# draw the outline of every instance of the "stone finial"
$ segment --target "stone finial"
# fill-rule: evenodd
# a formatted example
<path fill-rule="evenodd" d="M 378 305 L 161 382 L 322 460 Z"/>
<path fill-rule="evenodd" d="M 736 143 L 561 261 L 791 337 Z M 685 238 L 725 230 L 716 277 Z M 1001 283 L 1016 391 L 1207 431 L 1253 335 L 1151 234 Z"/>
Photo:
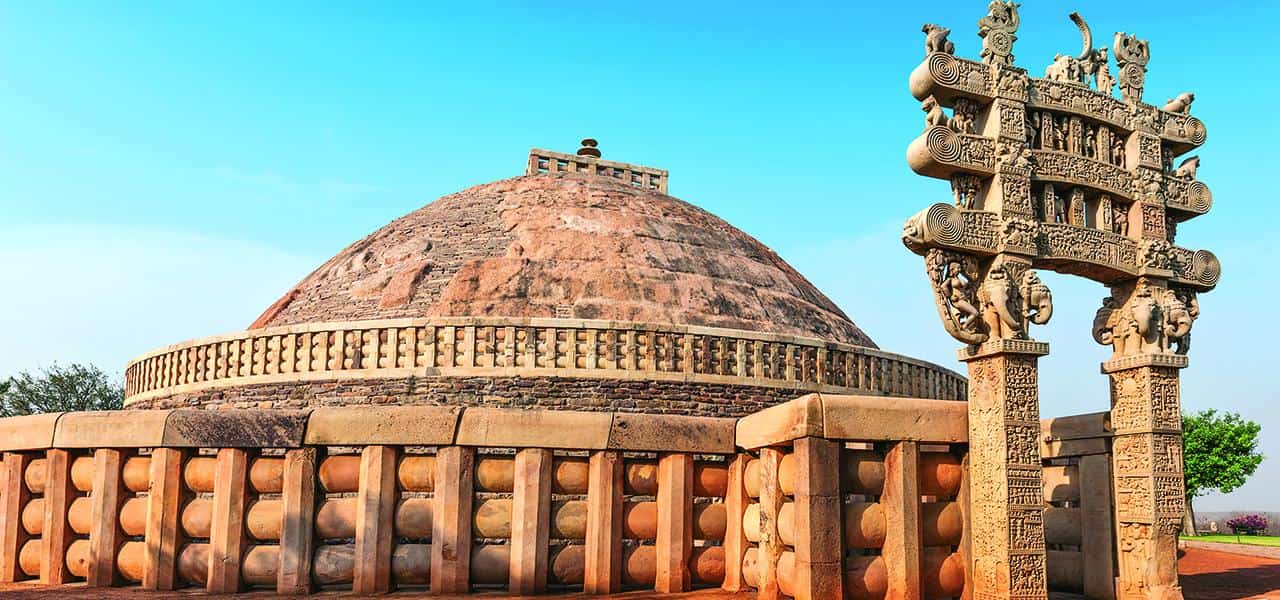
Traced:
<path fill-rule="evenodd" d="M 578 156 L 582 156 L 594 158 L 599 158 L 602 156 L 601 151 L 597 148 L 598 144 L 597 140 L 590 138 L 581 139 L 581 146 L 576 153 Z"/>

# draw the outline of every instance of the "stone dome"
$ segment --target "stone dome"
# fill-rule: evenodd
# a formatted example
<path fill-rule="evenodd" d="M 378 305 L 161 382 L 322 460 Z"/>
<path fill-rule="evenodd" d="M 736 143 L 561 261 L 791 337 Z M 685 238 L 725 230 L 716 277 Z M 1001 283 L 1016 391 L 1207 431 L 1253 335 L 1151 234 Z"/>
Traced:
<path fill-rule="evenodd" d="M 666 194 L 666 170 L 533 149 L 524 176 L 481 185 L 439 199 L 396 220 L 338 253 L 277 300 L 247 330 L 191 340 L 143 354 L 125 368 L 126 405 L 133 408 L 221 407 L 294 409 L 341 405 L 432 405 L 740 416 L 813 392 L 965 399 L 965 378 L 937 365 L 883 351 L 830 300 L 768 247 L 708 212 Z"/>
<path fill-rule="evenodd" d="M 876 344 L 830 300 L 768 247 L 709 212 L 657 191 L 640 189 L 610 178 L 558 173 L 528 175 L 480 185 L 443 197 L 396 220 L 343 250 L 310 274 L 264 312 L 249 329 L 326 322 L 402 318 L 453 317 L 567 318 L 715 327 L 804 337 L 873 348 Z"/>

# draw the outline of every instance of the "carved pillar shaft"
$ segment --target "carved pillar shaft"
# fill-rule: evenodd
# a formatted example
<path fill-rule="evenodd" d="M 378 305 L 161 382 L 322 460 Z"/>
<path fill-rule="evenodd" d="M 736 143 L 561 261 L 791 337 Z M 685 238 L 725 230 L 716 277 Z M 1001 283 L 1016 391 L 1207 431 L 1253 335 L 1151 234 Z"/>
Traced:
<path fill-rule="evenodd" d="M 1187 365 L 1184 355 L 1148 354 L 1122 357 L 1103 364 L 1103 372 L 1109 375 L 1112 404 L 1114 484 L 1119 571 L 1117 597 L 1123 599 L 1182 599 L 1177 577 L 1177 536 L 1181 527 L 1184 509 L 1181 426 L 1178 369 Z"/>
<path fill-rule="evenodd" d="M 968 364 L 970 379 L 969 406 L 970 522 L 967 530 L 971 532 L 973 595 L 974 599 L 1047 599 L 1046 559 L 1043 520 L 1043 487 L 1041 467 L 1037 372 L 1037 358 L 1048 353 L 1048 344 L 1029 340 L 997 340 L 961 351 L 961 359 Z"/>

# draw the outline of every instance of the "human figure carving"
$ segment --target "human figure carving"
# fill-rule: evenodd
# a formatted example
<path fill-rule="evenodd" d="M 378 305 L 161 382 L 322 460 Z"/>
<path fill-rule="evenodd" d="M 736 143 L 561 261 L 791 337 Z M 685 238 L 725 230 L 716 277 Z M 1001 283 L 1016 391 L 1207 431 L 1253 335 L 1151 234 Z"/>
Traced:
<path fill-rule="evenodd" d="M 1109 69 L 1108 52 L 1107 48 L 1097 49 L 1095 55 L 1097 59 L 1095 79 L 1097 90 L 1108 96 L 1111 96 L 1115 81 Z"/>
<path fill-rule="evenodd" d="M 976 176 L 968 174 L 955 174 L 951 180 L 952 188 L 955 205 L 959 208 L 964 209 L 973 209 L 976 201 L 980 184 L 980 179 Z"/>
<path fill-rule="evenodd" d="M 933 96 L 929 96 L 922 101 L 921 109 L 926 113 L 926 128 L 937 126 L 947 126 L 948 119 L 941 107 Z"/>
<path fill-rule="evenodd" d="M 1112 139 L 1110 155 L 1112 164 L 1122 168 L 1126 168 L 1126 159 L 1125 142 L 1117 136 L 1112 135 Z"/>
<path fill-rule="evenodd" d="M 1195 98 L 1194 93 L 1188 92 L 1184 92 L 1173 98 L 1169 99 L 1163 110 L 1168 112 L 1180 114 L 1189 114 L 1191 105 Z"/>
<path fill-rule="evenodd" d="M 973 263 L 973 259 L 933 249 L 926 256 L 926 267 L 934 288 L 936 303 L 945 328 L 949 334 L 961 342 L 973 345 L 982 343 L 988 339 L 988 335 L 982 328 L 981 314 L 976 305 L 976 292 L 974 288 L 974 282 L 976 267 Z"/>
<path fill-rule="evenodd" d="M 1128 208 L 1124 206 L 1118 205 L 1113 207 L 1113 232 L 1123 236 L 1128 236 Z"/>
<path fill-rule="evenodd" d="M 1029 149 L 1034 149 L 1039 147 L 1039 138 L 1040 134 L 1039 127 L 1039 122 L 1040 116 L 1038 112 L 1031 112 L 1028 116 L 1024 118 L 1024 126 L 1026 138 L 1026 147 Z"/>
<path fill-rule="evenodd" d="M 1053 126 L 1052 130 L 1054 147 L 1053 149 L 1057 151 L 1066 151 L 1067 147 L 1067 134 L 1068 124 L 1065 119 L 1052 119 Z"/>
<path fill-rule="evenodd" d="M 1173 174 L 1178 177 L 1186 179 L 1195 179 L 1200 161 L 1199 156 L 1192 156 L 1182 161 Z"/>
<path fill-rule="evenodd" d="M 1092 159 L 1097 158 L 1096 147 L 1097 142 L 1096 135 L 1096 130 L 1092 125 L 1085 128 L 1083 148 L 1085 157 Z"/>
<path fill-rule="evenodd" d="M 940 52 L 946 54 L 953 55 L 955 50 L 955 44 L 948 39 L 950 29 L 934 24 L 924 24 L 921 31 L 926 34 L 926 53 Z"/>
<path fill-rule="evenodd" d="M 978 109 L 977 103 L 967 98 L 956 98 L 953 110 L 953 115 L 948 124 L 955 131 L 959 133 L 971 134 L 975 132 L 974 126 Z"/>
<path fill-rule="evenodd" d="M 1049 222 L 1060 223 L 1064 223 L 1067 221 L 1066 216 L 1064 198 L 1060 195 L 1050 185 L 1048 188 L 1050 197 L 1052 212 L 1052 220 Z"/>

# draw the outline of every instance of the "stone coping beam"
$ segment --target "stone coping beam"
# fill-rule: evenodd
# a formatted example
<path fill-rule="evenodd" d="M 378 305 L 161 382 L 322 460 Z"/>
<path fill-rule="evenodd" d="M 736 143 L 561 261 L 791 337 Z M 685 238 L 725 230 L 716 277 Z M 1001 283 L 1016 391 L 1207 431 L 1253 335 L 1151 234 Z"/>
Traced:
<path fill-rule="evenodd" d="M 854 441 L 911 441 L 929 443 L 962 443 L 967 441 L 967 405 L 961 402 L 926 399 L 913 399 L 823 394 L 808 394 L 792 401 L 769 408 L 738 420 L 736 432 L 738 446 L 749 449 L 787 444 L 804 436 Z"/>
<path fill-rule="evenodd" d="M 1041 453 L 1043 459 L 1063 458 L 1093 455 L 1104 455 L 1110 452 L 1110 440 L 1114 433 L 1111 424 L 1111 413 L 1107 411 L 1045 419 L 1041 419 Z"/>
<path fill-rule="evenodd" d="M 45 414 L 0 419 L 0 451 L 42 450 L 52 448 L 299 448 L 307 446 L 413 445 L 684 452 L 715 454 L 735 453 L 735 419 L 727 418 L 600 412 L 508 409 L 447 406 L 353 406 L 295 410 L 254 409 L 216 410 L 194 409 L 101 411 Z"/>

